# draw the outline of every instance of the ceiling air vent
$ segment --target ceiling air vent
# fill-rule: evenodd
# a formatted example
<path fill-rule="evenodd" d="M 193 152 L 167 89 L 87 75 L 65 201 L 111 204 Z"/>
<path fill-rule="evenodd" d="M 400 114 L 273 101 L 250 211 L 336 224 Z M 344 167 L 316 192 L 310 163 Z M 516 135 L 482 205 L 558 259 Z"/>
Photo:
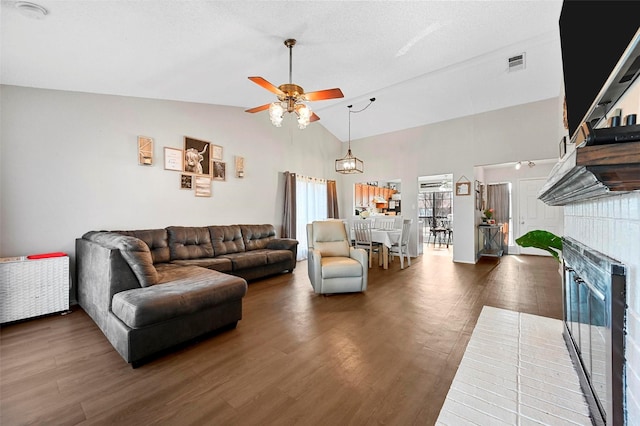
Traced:
<path fill-rule="evenodd" d="M 509 58 L 508 59 L 508 70 L 509 72 L 513 72 L 521 70 L 525 68 L 525 53 L 521 53 L 523 54 L 516 55 Z"/>

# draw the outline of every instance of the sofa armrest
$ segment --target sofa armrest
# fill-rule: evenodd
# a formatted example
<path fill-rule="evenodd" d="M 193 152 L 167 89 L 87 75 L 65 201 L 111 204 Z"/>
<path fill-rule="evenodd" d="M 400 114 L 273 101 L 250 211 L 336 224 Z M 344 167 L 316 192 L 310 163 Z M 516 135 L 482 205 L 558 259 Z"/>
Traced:
<path fill-rule="evenodd" d="M 297 260 L 297 248 L 299 243 L 298 240 L 289 238 L 275 238 L 268 241 L 266 247 L 267 249 L 282 250 L 287 250 L 291 251 L 293 255 L 291 263 L 289 266 L 289 270 L 291 271 L 295 268 Z"/>
<path fill-rule="evenodd" d="M 288 250 L 297 251 L 298 240 L 289 238 L 275 238 L 270 240 L 267 244 L 266 248 L 271 249 Z"/>

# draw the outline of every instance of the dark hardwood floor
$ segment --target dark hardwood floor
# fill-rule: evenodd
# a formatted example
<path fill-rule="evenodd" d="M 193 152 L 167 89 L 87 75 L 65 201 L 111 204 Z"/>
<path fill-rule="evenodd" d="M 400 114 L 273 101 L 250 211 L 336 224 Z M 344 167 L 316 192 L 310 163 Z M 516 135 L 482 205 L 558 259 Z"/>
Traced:
<path fill-rule="evenodd" d="M 77 307 L 69 315 L 57 315 L 3 326 L 0 331 L 0 424 L 4 426 L 30 424 L 45 425 L 115 424 L 120 425 L 204 425 L 362 425 L 367 424 L 430 425 L 435 422 L 483 305 L 487 305 L 561 319 L 561 281 L 557 264 L 551 257 L 507 256 L 500 259 L 483 259 L 475 265 L 453 263 L 441 250 L 428 249 L 425 255 L 412 259 L 412 265 L 401 270 L 397 258 L 386 271 L 376 266 L 370 269 L 368 289 L 365 293 L 327 296 L 314 295 L 308 280 L 306 262 L 300 262 L 293 274 L 285 274 L 251 283 L 243 304 L 243 318 L 236 328 L 180 348 L 135 369 L 126 364 L 83 310 Z"/>

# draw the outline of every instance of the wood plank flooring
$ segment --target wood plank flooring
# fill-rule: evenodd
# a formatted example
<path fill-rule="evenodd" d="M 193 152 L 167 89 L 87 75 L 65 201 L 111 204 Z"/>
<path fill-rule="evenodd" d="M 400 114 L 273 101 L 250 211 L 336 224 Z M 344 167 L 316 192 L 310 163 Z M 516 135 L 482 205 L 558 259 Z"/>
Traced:
<path fill-rule="evenodd" d="M 66 316 L 57 315 L 4 326 L 0 329 L 0 425 L 210 425 L 431 425 L 435 423 L 482 307 L 486 305 L 561 319 L 561 281 L 557 264 L 551 257 L 525 256 L 506 256 L 500 259 L 483 259 L 476 265 L 456 264 L 440 250 L 428 249 L 423 256 L 412 259 L 412 265 L 401 271 L 398 258 L 385 270 L 376 266 L 370 269 L 368 290 L 364 293 L 327 296 L 314 295 L 308 280 L 306 262 L 300 262 L 293 274 L 285 274 L 251 283 L 243 304 L 243 318 L 236 328 L 180 348 L 134 370 L 122 360 L 90 318 L 78 307 Z"/>

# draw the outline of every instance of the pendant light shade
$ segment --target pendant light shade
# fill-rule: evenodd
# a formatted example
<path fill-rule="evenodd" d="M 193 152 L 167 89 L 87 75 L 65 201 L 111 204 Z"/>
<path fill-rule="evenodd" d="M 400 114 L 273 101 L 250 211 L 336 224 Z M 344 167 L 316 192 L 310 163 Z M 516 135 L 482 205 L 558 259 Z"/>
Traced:
<path fill-rule="evenodd" d="M 346 174 L 359 173 L 363 173 L 364 169 L 364 165 L 363 161 L 352 155 L 351 149 L 349 148 L 346 156 L 340 159 L 335 159 L 335 171 L 339 173 Z"/>

